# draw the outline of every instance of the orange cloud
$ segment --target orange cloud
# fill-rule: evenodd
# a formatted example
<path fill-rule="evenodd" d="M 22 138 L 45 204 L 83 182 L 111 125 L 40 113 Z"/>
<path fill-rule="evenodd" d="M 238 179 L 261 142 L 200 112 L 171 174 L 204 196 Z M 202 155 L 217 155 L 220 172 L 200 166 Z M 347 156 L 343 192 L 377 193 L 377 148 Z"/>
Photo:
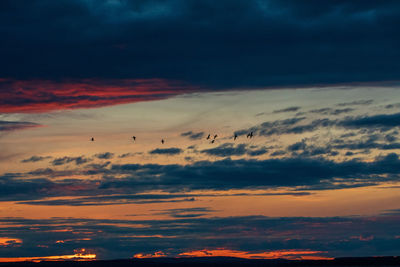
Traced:
<path fill-rule="evenodd" d="M 19 245 L 23 243 L 23 241 L 21 239 L 17 238 L 1 237 L 0 238 L 0 246 L 6 247 L 9 246 Z"/>
<path fill-rule="evenodd" d="M 129 79 L 99 80 L 91 79 L 60 81 L 40 80 L 24 80 L 0 79 L 0 112 L 5 113 L 29 113 L 44 112 L 67 109 L 88 108 L 145 101 L 162 99 L 177 95 L 194 91 L 195 88 L 179 82 L 160 79 Z"/>
<path fill-rule="evenodd" d="M 152 254 L 147 254 L 139 253 L 134 255 L 133 258 L 143 259 L 144 258 L 156 258 L 165 257 L 167 256 L 164 252 L 160 251 L 158 251 Z"/>

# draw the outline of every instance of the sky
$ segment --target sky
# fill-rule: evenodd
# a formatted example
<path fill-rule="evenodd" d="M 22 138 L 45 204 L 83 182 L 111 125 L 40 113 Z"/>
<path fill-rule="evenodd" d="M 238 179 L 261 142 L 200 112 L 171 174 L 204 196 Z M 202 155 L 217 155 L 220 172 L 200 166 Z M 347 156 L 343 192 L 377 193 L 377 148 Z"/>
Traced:
<path fill-rule="evenodd" d="M 227 256 L 249 258 L 328 259 L 339 257 L 400 255 L 400 132 L 400 63 L 398 26 L 400 7 L 399 1 L 348 1 L 232 0 L 226 1 L 190 0 L 33 0 L 2 0 L 0 4 L 0 58 L 0 251 L 0 262 L 49 259 L 116 259 L 158 257 Z"/>

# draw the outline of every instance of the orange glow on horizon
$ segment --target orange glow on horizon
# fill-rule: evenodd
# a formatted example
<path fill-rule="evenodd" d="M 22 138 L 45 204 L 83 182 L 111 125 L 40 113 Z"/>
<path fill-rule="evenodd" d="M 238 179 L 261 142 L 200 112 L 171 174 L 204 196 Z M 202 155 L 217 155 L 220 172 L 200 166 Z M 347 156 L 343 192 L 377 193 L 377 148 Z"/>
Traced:
<path fill-rule="evenodd" d="M 234 250 L 226 249 L 217 249 L 213 250 L 197 250 L 181 253 L 178 255 L 185 257 L 233 257 L 249 259 L 289 259 L 293 260 L 316 259 L 321 259 L 330 260 L 334 258 L 325 257 L 316 255 L 316 254 L 327 253 L 322 251 L 300 250 L 291 249 L 289 250 L 279 250 L 263 252 L 258 253 L 254 253 L 243 251 Z"/>
<path fill-rule="evenodd" d="M 86 249 L 82 249 L 78 250 L 75 250 L 75 254 L 71 255 L 50 256 L 36 257 L 25 257 L 5 258 L 0 258 L 0 262 L 19 262 L 30 261 L 34 262 L 47 261 L 45 260 L 52 261 L 57 261 L 72 260 L 76 261 L 89 260 L 95 260 L 97 256 L 96 254 L 92 253 L 87 253 Z"/>
<path fill-rule="evenodd" d="M 182 257 L 231 257 L 249 259 L 278 259 L 301 260 L 333 260 L 334 258 L 330 257 L 326 257 L 318 255 L 319 254 L 327 253 L 324 251 L 300 250 L 293 249 L 269 251 L 257 253 L 253 253 L 245 251 L 226 249 L 220 248 L 222 249 L 218 249 L 208 250 L 207 249 L 201 250 L 195 250 L 181 253 L 177 256 Z M 139 253 L 134 255 L 133 258 L 141 259 L 146 258 L 156 258 L 165 257 L 170 256 L 161 251 L 157 251 L 156 253 L 150 254 Z"/>

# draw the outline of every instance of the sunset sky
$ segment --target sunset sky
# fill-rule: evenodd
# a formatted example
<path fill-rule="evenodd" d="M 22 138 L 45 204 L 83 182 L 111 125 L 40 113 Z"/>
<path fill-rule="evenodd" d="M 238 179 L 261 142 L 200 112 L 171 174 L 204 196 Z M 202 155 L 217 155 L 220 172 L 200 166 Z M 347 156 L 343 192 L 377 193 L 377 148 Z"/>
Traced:
<path fill-rule="evenodd" d="M 0 173 L 0 261 L 55 259 L 108 259 L 156 257 L 227 256 L 250 258 L 327 259 L 336 257 L 400 255 L 400 59 L 398 26 L 400 22 L 400 1 L 381 1 L 199 0 L 1 0 L 0 5 Z"/>

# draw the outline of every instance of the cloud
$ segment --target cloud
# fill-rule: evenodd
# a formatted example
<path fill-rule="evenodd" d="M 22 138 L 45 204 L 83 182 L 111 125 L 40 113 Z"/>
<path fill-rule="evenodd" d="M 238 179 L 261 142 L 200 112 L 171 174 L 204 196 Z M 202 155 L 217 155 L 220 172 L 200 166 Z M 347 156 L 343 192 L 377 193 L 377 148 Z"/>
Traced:
<path fill-rule="evenodd" d="M 400 103 L 396 103 L 394 104 L 389 104 L 385 106 L 386 109 L 399 108 L 400 108 Z"/>
<path fill-rule="evenodd" d="M 322 156 L 335 156 L 339 154 L 338 152 L 333 150 L 335 148 L 339 148 L 333 145 L 322 146 L 318 146 L 311 144 L 312 145 L 308 144 L 304 138 L 303 140 L 292 144 L 287 147 L 287 151 L 292 153 L 292 156 L 303 156 L 307 157 Z"/>
<path fill-rule="evenodd" d="M 339 109 L 325 108 L 320 108 L 322 109 L 318 109 L 310 110 L 311 113 L 316 113 L 326 115 L 339 115 L 345 113 L 349 113 L 355 110 L 356 109 L 350 108 Z"/>
<path fill-rule="evenodd" d="M 101 188 L 107 189 L 132 188 L 145 190 L 156 189 L 170 191 L 201 190 L 205 189 L 216 190 L 269 188 L 284 187 L 298 187 L 323 189 L 328 188 L 333 189 L 337 188 L 367 186 L 389 180 L 398 181 L 399 161 L 397 154 L 392 153 L 371 162 L 365 162 L 354 160 L 339 162 L 332 161 L 320 158 L 313 158 L 301 157 L 261 160 L 233 160 L 227 159 L 213 162 L 205 161 L 196 162 L 189 165 L 139 165 L 135 164 L 113 165 L 110 172 L 125 176 L 125 179 L 103 181 Z M 336 181 L 339 177 L 342 182 Z"/>
<path fill-rule="evenodd" d="M 271 156 L 281 156 L 286 154 L 287 152 L 283 150 L 278 150 L 274 151 L 272 154 L 271 152 Z"/>
<path fill-rule="evenodd" d="M 204 135 L 204 132 L 201 132 L 195 133 L 191 131 L 187 131 L 189 132 L 185 132 L 180 135 L 186 137 L 187 137 L 192 140 L 197 140 L 201 139 Z"/>
<path fill-rule="evenodd" d="M 72 199 L 68 198 L 62 199 L 49 199 L 45 200 L 39 199 L 27 200 L 16 202 L 19 204 L 35 205 L 46 206 L 98 206 L 115 205 L 138 204 L 145 204 L 166 203 L 189 202 L 195 201 L 194 196 L 198 196 L 191 194 L 126 194 L 112 194 L 108 192 L 110 195 L 99 196 L 81 197 Z M 68 192 L 64 195 L 68 197 Z M 107 194 L 107 191 L 102 192 Z M 71 190 L 69 194 L 73 193 Z M 84 191 L 81 192 L 83 195 Z"/>
<path fill-rule="evenodd" d="M 110 79 L 152 79 L 157 78 L 170 81 L 183 81 L 189 84 L 212 89 L 291 86 L 301 84 L 321 84 L 386 81 L 397 80 L 400 57 L 396 48 L 399 38 L 397 29 L 400 5 L 397 1 L 337 1 L 327 4 L 317 2 L 238 0 L 204 1 L 200 4 L 195 0 L 153 1 L 97 1 L 69 0 L 30 2 L 4 0 L 1 8 L 0 33 L 6 41 L 0 43 L 0 57 L 4 63 L 0 67 L 3 78 L 16 79 L 23 85 L 25 81 L 37 79 L 38 88 L 45 86 L 46 80 L 58 81 L 62 79 L 78 80 L 105 78 Z M 121 97 L 120 89 L 115 99 L 109 96 L 110 92 L 106 89 L 104 98 L 100 93 L 92 97 L 85 94 L 73 97 L 57 92 L 49 97 L 50 90 L 33 89 L 31 94 L 25 89 L 21 98 L 17 96 L 18 87 L 5 86 L 0 99 L 10 99 L 12 103 L 1 103 L 2 112 L 51 110 L 59 108 L 72 108 L 158 99 L 151 94 L 143 97 L 132 91 L 141 90 L 141 86 L 136 86 L 127 97 Z M 50 20 L 54 27 L 47 27 Z M 8 97 L 4 91 L 12 92 Z M 161 96 L 172 94 L 163 92 Z"/>
<path fill-rule="evenodd" d="M 1 121 L 0 119 L 0 132 L 5 131 L 11 131 L 20 130 L 37 127 L 43 126 L 38 124 L 30 122 L 12 121 Z"/>
<path fill-rule="evenodd" d="M 0 112 L 7 113 L 23 112 L 27 113 L 40 112 L 46 112 L 63 109 L 89 108 L 120 104 L 162 99 L 184 93 L 192 91 L 191 87 L 182 83 L 157 79 L 115 79 L 111 80 L 99 79 L 81 79 L 72 81 L 30 80 L 21 81 L 8 79 L 0 79 Z M 36 126 L 36 124 L 25 122 L 13 122 L 14 125 L 0 120 L 0 129 L 5 128 L 20 127 L 18 128 Z"/>
<path fill-rule="evenodd" d="M 136 155 L 141 155 L 144 153 L 142 152 L 136 152 L 134 153 L 126 153 L 119 155 L 118 154 L 118 158 L 123 158 L 132 157 Z"/>
<path fill-rule="evenodd" d="M 77 165 L 80 165 L 91 161 L 91 159 L 87 158 L 83 157 L 85 156 L 73 157 L 69 157 L 66 156 L 61 158 L 56 158 L 50 163 L 55 166 L 64 165 L 73 162 Z"/>
<path fill-rule="evenodd" d="M 340 217 L 274 217 L 252 216 L 172 218 L 155 220 L 64 218 L 38 219 L 14 218 L 0 218 L 0 223 L 9 226 L 1 230 L 2 235 L 22 241 L 18 246 L 5 246 L 0 251 L 0 257 L 46 256 L 51 255 L 71 254 L 71 250 L 75 248 L 82 248 L 93 249 L 100 259 L 129 258 L 138 253 L 151 254 L 157 251 L 165 251 L 170 258 L 189 251 L 223 249 L 246 251 L 250 253 L 258 253 L 266 251 L 266 247 L 271 251 L 291 250 L 326 251 L 322 256 L 333 257 L 347 257 L 356 255 L 373 256 L 398 255 L 400 242 L 398 238 L 398 214 L 387 215 Z M 31 231 L 34 226 L 36 231 Z M 196 207 L 192 207 L 195 213 Z"/>
<path fill-rule="evenodd" d="M 11 173 L 0 176 L 0 201 L 19 201 L 26 204 L 47 205 L 70 205 L 74 206 L 89 205 L 107 205 L 133 203 L 141 204 L 148 203 L 192 201 L 201 196 L 196 194 L 195 190 L 272 189 L 283 187 L 295 190 L 313 190 L 336 189 L 375 185 L 383 182 L 399 180 L 400 162 L 398 155 L 393 153 L 366 163 L 355 159 L 339 162 L 318 158 L 298 157 L 273 159 L 261 160 L 234 160 L 228 159 L 217 161 L 202 161 L 184 165 L 172 164 L 167 165 L 149 164 L 114 164 L 109 167 L 110 163 L 99 165 L 88 165 L 78 170 L 57 171 L 50 169 L 42 169 L 26 173 Z M 51 200 L 42 198 L 59 197 L 67 197 L 74 195 L 74 199 L 63 199 Z M 96 175 L 102 177 L 97 179 L 86 179 L 87 175 Z M 170 193 L 168 194 L 148 194 L 156 190 Z M 193 194 L 177 194 L 181 192 L 189 192 Z M 71 176 L 80 177 L 79 179 L 70 179 Z M 289 195 L 294 192 L 287 192 Z"/>
<path fill-rule="evenodd" d="M 274 110 L 273 113 L 282 113 L 291 112 L 295 112 L 301 109 L 301 107 L 295 106 L 291 107 L 289 107 L 282 109 L 278 110 Z"/>
<path fill-rule="evenodd" d="M 306 132 L 311 132 L 321 127 L 327 127 L 336 125 L 336 120 L 332 120 L 327 118 L 317 119 L 305 124 L 298 124 L 299 122 L 304 121 L 307 117 L 296 117 L 282 120 L 278 120 L 270 122 L 265 122 L 259 125 L 246 129 L 240 130 L 235 132 L 235 134 L 242 135 L 246 134 L 251 131 L 258 135 L 265 136 L 277 135 L 288 134 L 300 134 Z"/>
<path fill-rule="evenodd" d="M 380 114 L 367 116 L 351 117 L 345 119 L 345 120 L 341 121 L 340 125 L 344 127 L 353 128 L 365 127 L 374 128 L 388 128 L 399 127 L 400 125 L 400 113 L 396 113 L 392 114 Z"/>
<path fill-rule="evenodd" d="M 103 170 L 112 163 L 110 162 L 112 161 L 107 161 L 105 162 L 100 164 L 98 163 L 94 163 L 88 164 L 84 167 L 89 170 L 87 171 L 89 172 L 96 172 L 96 170 Z M 91 169 L 93 170 L 90 170 Z"/>
<path fill-rule="evenodd" d="M 26 159 L 21 160 L 21 163 L 35 162 L 42 161 L 46 159 L 49 159 L 53 157 L 49 156 L 37 156 L 35 155 L 31 157 Z"/>
<path fill-rule="evenodd" d="M 242 156 L 246 154 L 252 156 L 257 156 L 262 155 L 268 152 L 268 150 L 264 147 L 259 148 L 255 149 L 250 148 L 245 144 L 240 144 L 235 146 L 234 144 L 230 143 L 226 143 L 214 148 L 206 149 L 199 152 L 214 156 L 223 157 L 238 156 Z"/>
<path fill-rule="evenodd" d="M 93 155 L 97 158 L 100 159 L 110 159 L 114 157 L 114 153 L 108 152 L 104 152 L 106 153 L 97 154 Z"/>
<path fill-rule="evenodd" d="M 57 171 L 50 169 L 42 169 L 26 173 L 6 174 L 0 177 L 0 199 L 4 201 L 15 200 L 13 201 L 41 200 L 30 204 L 47 205 L 107 205 L 117 203 L 139 203 L 167 201 L 192 201 L 196 195 L 170 195 L 167 200 L 164 196 L 146 196 L 142 194 L 156 190 L 172 193 L 185 192 L 200 190 L 263 189 L 272 189 L 282 187 L 295 189 L 313 190 L 336 189 L 374 185 L 383 182 L 399 180 L 400 162 L 398 155 L 394 153 L 379 157 L 370 162 L 365 162 L 354 159 L 340 162 L 333 161 L 321 158 L 311 158 L 303 156 L 299 151 L 294 150 L 297 154 L 291 158 L 285 158 L 261 160 L 228 159 L 217 161 L 201 161 L 185 165 L 171 164 L 167 165 L 149 164 L 114 164 L 108 167 L 110 163 L 94 166 L 86 166 L 78 170 Z M 42 200 L 42 197 L 60 197 L 75 196 L 80 198 L 60 200 Z M 102 179 L 85 179 L 86 175 L 101 175 Z M 69 179 L 70 176 L 82 177 L 79 179 Z M 303 151 L 308 155 L 312 154 L 307 150 Z"/>
<path fill-rule="evenodd" d="M 148 152 L 151 154 L 169 155 L 175 155 L 179 154 L 183 152 L 182 149 L 178 148 L 166 148 L 164 149 L 158 148 Z"/>
<path fill-rule="evenodd" d="M 381 114 L 357 116 L 348 116 L 342 119 L 320 118 L 310 121 L 305 117 L 297 117 L 281 120 L 267 121 L 247 129 L 242 129 L 234 132 L 239 135 L 244 135 L 251 131 L 257 135 L 264 136 L 291 134 L 298 134 L 316 131 L 317 129 L 324 128 L 334 127 L 350 129 L 358 129 L 362 128 L 370 130 L 388 131 L 400 126 L 400 113 L 396 113 L 392 114 Z M 321 109 L 316 111 L 321 112 Z M 327 110 L 324 109 L 322 112 Z"/>
<path fill-rule="evenodd" d="M 337 106 L 360 106 L 369 105 L 373 103 L 373 100 L 371 99 L 369 100 L 357 100 L 350 102 L 348 102 L 338 103 Z"/>
<path fill-rule="evenodd" d="M 200 217 L 212 212 L 214 212 L 214 210 L 207 207 L 196 207 L 194 208 L 190 208 L 172 209 L 168 209 L 168 210 L 155 213 L 157 215 L 168 215 L 174 218 L 191 218 Z"/>
<path fill-rule="evenodd" d="M 191 162 L 185 165 L 175 164 L 112 164 L 108 161 L 101 164 L 82 164 L 87 162 L 88 158 L 80 157 L 62 157 L 53 160 L 52 165 L 57 166 L 69 163 L 82 166 L 76 169 L 56 170 L 48 168 L 22 173 L 8 173 L 0 176 L 0 201 L 22 201 L 26 204 L 47 205 L 105 205 L 133 203 L 141 204 L 146 203 L 191 201 L 200 196 L 196 195 L 196 190 L 209 190 L 216 191 L 221 190 L 244 189 L 250 190 L 263 189 L 289 188 L 293 190 L 314 190 L 337 189 L 375 185 L 384 182 L 395 182 L 399 180 L 400 164 L 399 155 L 392 153 L 364 161 L 355 159 L 336 161 L 320 157 L 322 155 L 336 156 L 335 143 L 326 148 L 310 145 L 304 141 L 288 146 L 286 155 L 290 156 L 262 160 L 250 159 L 241 159 L 233 160 L 228 158 L 223 160 Z M 227 144 L 227 147 L 222 146 L 217 154 L 223 156 L 254 152 L 259 150 L 255 147 L 235 147 Z M 143 195 L 155 191 L 168 192 L 170 197 L 151 195 Z M 74 199 L 43 200 L 42 198 L 75 196 Z M 176 195 L 183 192 L 191 192 L 194 194 Z M 73 180 L 69 177 L 80 177 Z"/>

